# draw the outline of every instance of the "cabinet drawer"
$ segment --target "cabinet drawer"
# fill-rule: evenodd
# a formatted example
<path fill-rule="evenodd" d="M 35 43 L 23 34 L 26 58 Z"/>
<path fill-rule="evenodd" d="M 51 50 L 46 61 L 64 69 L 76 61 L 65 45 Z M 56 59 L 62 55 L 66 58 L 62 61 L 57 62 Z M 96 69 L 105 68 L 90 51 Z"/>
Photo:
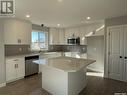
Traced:
<path fill-rule="evenodd" d="M 21 61 L 25 61 L 25 59 L 23 58 L 11 58 L 13 59 L 9 58 L 11 59 L 6 59 L 6 63 L 16 62 Z"/>

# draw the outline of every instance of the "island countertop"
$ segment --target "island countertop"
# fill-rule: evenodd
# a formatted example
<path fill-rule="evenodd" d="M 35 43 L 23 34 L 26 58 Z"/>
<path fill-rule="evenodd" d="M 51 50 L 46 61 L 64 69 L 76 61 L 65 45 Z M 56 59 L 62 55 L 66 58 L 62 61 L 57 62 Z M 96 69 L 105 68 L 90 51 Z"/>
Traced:
<path fill-rule="evenodd" d="M 69 57 L 65 57 L 61 56 L 63 57 L 49 58 L 47 58 L 34 61 L 36 64 L 41 64 L 45 66 L 47 66 L 58 69 L 59 70 L 61 70 L 65 72 L 76 72 L 82 69 L 95 62 L 97 62 L 95 60 L 87 59 L 75 58 Z"/>

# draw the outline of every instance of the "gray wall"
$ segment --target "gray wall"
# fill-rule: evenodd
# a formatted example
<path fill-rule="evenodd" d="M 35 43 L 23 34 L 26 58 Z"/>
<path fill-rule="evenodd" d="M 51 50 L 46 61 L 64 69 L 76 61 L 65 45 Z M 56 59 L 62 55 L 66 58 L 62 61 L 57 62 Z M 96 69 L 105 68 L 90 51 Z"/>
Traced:
<path fill-rule="evenodd" d="M 1 20 L 0 21 L 0 84 L 5 82 L 6 81 L 5 76 L 6 76 L 5 73 L 5 67 L 4 54 L 4 45 L 3 40 L 4 42 L 3 34 L 4 30 L 3 32 L 3 24 Z"/>
<path fill-rule="evenodd" d="M 120 16 L 122 17 L 118 17 L 110 18 L 105 20 L 105 25 L 106 27 L 111 26 L 122 25 L 127 24 L 127 16 Z"/>
<path fill-rule="evenodd" d="M 96 62 L 92 64 L 87 68 L 89 68 L 96 71 L 104 72 L 104 36 L 94 36 L 92 37 L 88 37 L 87 40 L 87 45 L 88 43 L 87 48 L 87 55 L 88 59 L 95 59 L 96 61 Z"/>

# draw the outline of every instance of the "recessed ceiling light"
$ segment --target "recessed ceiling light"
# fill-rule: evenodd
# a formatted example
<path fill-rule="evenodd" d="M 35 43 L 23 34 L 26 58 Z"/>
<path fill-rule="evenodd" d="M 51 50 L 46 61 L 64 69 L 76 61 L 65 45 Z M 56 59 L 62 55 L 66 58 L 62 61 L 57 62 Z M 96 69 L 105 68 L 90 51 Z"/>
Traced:
<path fill-rule="evenodd" d="M 61 24 L 57 24 L 58 28 L 60 25 Z"/>
<path fill-rule="evenodd" d="M 89 20 L 92 18 L 90 17 L 85 18 L 88 20 Z"/>
<path fill-rule="evenodd" d="M 31 17 L 29 16 L 31 15 L 26 15 L 27 18 Z"/>
<path fill-rule="evenodd" d="M 58 0 L 58 2 L 62 2 L 64 0 Z"/>

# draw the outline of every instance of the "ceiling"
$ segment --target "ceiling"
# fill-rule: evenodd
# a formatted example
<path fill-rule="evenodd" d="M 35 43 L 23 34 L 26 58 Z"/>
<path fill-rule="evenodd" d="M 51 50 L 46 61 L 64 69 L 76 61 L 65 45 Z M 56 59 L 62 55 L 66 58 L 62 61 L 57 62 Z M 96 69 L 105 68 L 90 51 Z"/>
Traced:
<path fill-rule="evenodd" d="M 57 27 L 57 24 L 60 24 L 60 27 L 70 27 L 74 26 L 79 25 L 96 22 L 99 22 L 107 18 L 122 16 L 127 14 L 127 0 L 15 0 L 16 4 L 16 17 L 26 19 L 28 19 L 32 21 L 32 23 L 37 24 L 42 24 L 42 23 L 49 27 Z M 32 17 L 29 18 L 25 18 L 26 14 L 28 14 Z M 86 16 L 87 18 L 88 16 L 92 18 L 90 20 L 86 20 Z"/>

